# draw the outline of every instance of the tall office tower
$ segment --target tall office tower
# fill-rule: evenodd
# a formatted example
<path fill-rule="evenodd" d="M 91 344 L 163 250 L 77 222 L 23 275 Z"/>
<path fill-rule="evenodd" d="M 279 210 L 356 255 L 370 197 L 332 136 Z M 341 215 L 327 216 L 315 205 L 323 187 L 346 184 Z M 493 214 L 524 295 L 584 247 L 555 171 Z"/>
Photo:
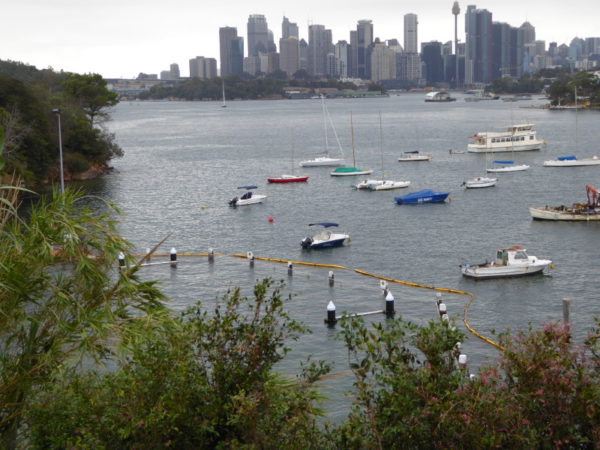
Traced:
<path fill-rule="evenodd" d="M 422 43 L 421 50 L 421 59 L 424 63 L 426 68 L 426 74 L 425 76 L 427 85 L 431 86 L 442 81 L 443 81 L 443 62 L 441 50 L 442 46 L 440 42 L 436 41 L 431 41 L 433 42 Z"/>
<path fill-rule="evenodd" d="M 409 81 L 416 85 L 421 81 L 422 75 L 422 64 L 421 59 L 418 53 L 402 53 L 397 55 L 398 66 L 397 71 L 397 76 L 400 80 Z"/>
<path fill-rule="evenodd" d="M 209 79 L 217 77 L 217 60 L 214 58 L 205 58 L 204 63 L 204 75 L 205 79 Z"/>
<path fill-rule="evenodd" d="M 309 25 L 308 59 L 308 73 L 314 76 L 321 76 L 326 74 L 326 67 L 327 55 L 330 51 L 332 46 L 331 39 L 331 31 L 325 29 L 324 25 Z"/>
<path fill-rule="evenodd" d="M 520 76 L 525 73 L 530 73 L 533 56 L 530 51 L 531 45 L 535 40 L 535 28 L 528 22 L 524 22 L 518 30 L 517 51 L 517 58 L 518 64 L 522 69 L 516 74 Z"/>
<path fill-rule="evenodd" d="M 233 27 L 219 27 L 220 57 L 221 70 L 220 71 L 221 77 L 225 77 L 235 73 L 241 73 L 241 69 L 243 58 L 243 40 L 241 41 L 242 45 L 241 60 L 240 58 L 239 49 L 240 39 L 237 34 L 237 28 Z M 235 66 L 240 70 L 236 72 L 233 68 Z"/>
<path fill-rule="evenodd" d="M 280 54 L 280 69 L 286 73 L 288 77 L 292 77 L 300 68 L 300 44 L 298 38 L 295 36 L 291 36 L 286 38 L 281 38 L 279 42 Z"/>
<path fill-rule="evenodd" d="M 179 67 L 177 63 L 172 63 L 170 66 L 170 72 L 171 80 L 176 80 L 180 78 L 180 71 Z"/>
<path fill-rule="evenodd" d="M 267 53 L 273 53 L 277 52 L 277 48 L 274 41 L 274 35 L 272 31 L 270 30 L 268 30 L 268 38 Z"/>
<path fill-rule="evenodd" d="M 373 38 L 374 38 L 373 31 L 373 25 L 371 20 L 359 20 L 357 26 L 357 61 L 356 65 L 357 75 L 358 78 L 367 79 L 371 79 L 371 65 L 370 54 L 372 50 Z"/>
<path fill-rule="evenodd" d="M 247 24 L 248 54 L 248 56 L 257 56 L 259 52 L 262 53 L 268 53 L 269 45 L 268 25 L 264 15 L 254 14 L 249 16 Z"/>
<path fill-rule="evenodd" d="M 404 16 L 404 51 L 407 53 L 418 53 L 418 20 L 416 14 L 409 13 Z"/>
<path fill-rule="evenodd" d="M 201 56 L 196 57 L 189 60 L 190 78 L 196 78 L 203 79 L 205 78 L 204 61 L 205 58 Z"/>
<path fill-rule="evenodd" d="M 308 71 L 308 44 L 304 39 L 300 39 L 299 44 L 300 65 L 300 69 L 303 70 Z"/>
<path fill-rule="evenodd" d="M 243 37 L 237 37 L 233 38 L 230 42 L 230 74 L 243 74 L 244 47 L 244 41 Z"/>
<path fill-rule="evenodd" d="M 327 77 L 331 79 L 334 78 L 339 78 L 339 75 L 337 71 L 337 63 L 336 58 L 334 52 L 331 52 L 326 55 L 326 73 Z"/>
<path fill-rule="evenodd" d="M 358 49 L 358 34 L 356 30 L 352 30 L 350 33 L 350 58 L 348 68 L 348 73 L 350 77 L 357 77 L 357 71 Z"/>
<path fill-rule="evenodd" d="M 392 80 L 397 78 L 396 67 L 396 52 L 385 44 L 377 39 L 372 46 L 372 51 L 370 57 L 371 75 L 370 79 L 375 82 L 378 82 L 384 80 Z"/>
<path fill-rule="evenodd" d="M 339 40 L 335 45 L 334 53 L 336 60 L 336 70 L 339 78 L 346 78 L 349 76 L 348 71 L 350 56 L 350 47 L 346 40 Z"/>
<path fill-rule="evenodd" d="M 493 54 L 492 61 L 492 79 L 511 76 L 516 73 L 516 42 L 514 41 L 515 29 L 506 23 L 494 22 L 492 25 L 493 29 L 492 50 Z"/>
<path fill-rule="evenodd" d="M 493 39 L 492 18 L 492 13 L 484 9 L 477 9 L 475 5 L 468 5 L 465 17 L 466 45 L 465 66 L 465 84 L 470 85 L 477 83 L 488 83 L 492 81 L 492 43 Z"/>
<path fill-rule="evenodd" d="M 600 38 L 598 37 L 590 37 L 585 39 L 585 50 L 584 48 L 585 53 L 589 56 L 594 55 L 600 55 Z"/>
<path fill-rule="evenodd" d="M 452 13 L 455 19 L 455 27 L 454 44 L 455 56 L 454 60 L 455 64 L 454 83 L 453 82 L 454 87 L 458 87 L 460 85 L 459 78 L 459 68 L 458 45 L 458 25 L 457 27 L 458 16 L 460 13 L 460 8 L 458 2 L 459 1 L 455 1 L 452 8 Z"/>
<path fill-rule="evenodd" d="M 298 25 L 295 23 L 290 22 L 288 18 L 284 16 L 283 18 L 282 25 L 282 39 L 286 39 L 290 37 L 294 37 L 299 38 L 299 32 Z"/>

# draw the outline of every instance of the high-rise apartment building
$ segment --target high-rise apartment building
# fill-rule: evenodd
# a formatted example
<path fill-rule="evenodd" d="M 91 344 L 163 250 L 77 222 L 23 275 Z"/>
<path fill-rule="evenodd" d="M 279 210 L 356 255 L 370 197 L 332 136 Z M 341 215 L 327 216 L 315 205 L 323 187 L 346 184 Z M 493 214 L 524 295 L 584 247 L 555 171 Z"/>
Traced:
<path fill-rule="evenodd" d="M 335 56 L 336 60 L 336 70 L 339 78 L 348 78 L 349 74 L 348 70 L 350 58 L 350 47 L 346 40 L 340 40 L 335 44 L 334 51 Z"/>
<path fill-rule="evenodd" d="M 260 53 L 268 53 L 269 49 L 269 32 L 266 19 L 264 15 L 254 14 L 249 16 L 247 24 L 248 54 L 248 56 L 256 56 Z"/>
<path fill-rule="evenodd" d="M 407 53 L 418 53 L 418 19 L 416 14 L 409 13 L 404 16 L 404 51 Z"/>
<path fill-rule="evenodd" d="M 371 60 L 370 56 L 374 37 L 372 20 L 359 20 L 357 26 L 357 49 L 356 74 L 358 78 L 367 79 L 371 79 Z"/>
<path fill-rule="evenodd" d="M 190 74 L 190 78 L 208 79 L 213 78 L 217 76 L 217 62 L 215 58 L 207 58 L 200 56 L 198 56 L 189 60 Z"/>
<path fill-rule="evenodd" d="M 492 81 L 492 63 L 493 59 L 492 50 L 493 33 L 492 20 L 492 13 L 484 9 L 477 9 L 475 5 L 468 5 L 465 17 L 466 45 L 465 65 L 465 84 L 470 85 L 476 83 L 488 83 Z"/>
<path fill-rule="evenodd" d="M 441 43 L 437 41 L 430 42 L 422 43 L 421 59 L 425 65 L 425 77 L 427 85 L 431 86 L 442 81 L 443 81 L 443 70 L 442 47 Z"/>
<path fill-rule="evenodd" d="M 386 43 L 376 40 L 373 44 L 370 56 L 371 80 L 377 82 L 384 80 L 392 80 L 397 78 L 396 65 L 396 52 L 387 46 Z"/>
<path fill-rule="evenodd" d="M 172 63 L 170 66 L 170 74 L 171 80 L 176 80 L 180 78 L 180 72 L 179 65 L 176 63 Z"/>
<path fill-rule="evenodd" d="M 224 77 L 234 74 L 242 74 L 243 56 L 243 38 L 239 37 L 237 33 L 237 28 L 233 27 L 223 27 L 219 29 L 221 76 Z"/>

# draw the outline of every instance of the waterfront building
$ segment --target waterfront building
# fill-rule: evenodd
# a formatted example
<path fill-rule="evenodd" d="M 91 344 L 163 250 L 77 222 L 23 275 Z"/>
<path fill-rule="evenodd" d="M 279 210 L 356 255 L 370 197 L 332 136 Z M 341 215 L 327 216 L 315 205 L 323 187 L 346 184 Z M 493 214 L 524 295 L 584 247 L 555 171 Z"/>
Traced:
<path fill-rule="evenodd" d="M 465 17 L 466 46 L 465 65 L 465 84 L 470 85 L 478 83 L 490 83 L 492 80 L 492 62 L 493 58 L 492 51 L 493 34 L 492 19 L 492 13 L 484 9 L 477 9 L 475 5 L 468 5 Z"/>
<path fill-rule="evenodd" d="M 269 32 L 266 19 L 264 15 L 257 14 L 253 14 L 248 17 L 247 28 L 248 50 L 248 56 L 256 56 L 260 53 L 268 53 L 269 47 Z"/>
<path fill-rule="evenodd" d="M 220 53 L 220 73 L 223 78 L 232 74 L 241 74 L 243 70 L 243 59 L 244 55 L 243 42 L 243 38 L 238 36 L 236 27 L 223 27 L 219 29 Z"/>
<path fill-rule="evenodd" d="M 176 80 L 180 78 L 180 72 L 179 65 L 176 63 L 172 63 L 170 66 L 170 71 L 169 69 L 170 75 L 170 80 Z"/>
<path fill-rule="evenodd" d="M 404 51 L 407 53 L 418 53 L 418 18 L 416 14 L 411 13 L 404 15 Z"/>
<path fill-rule="evenodd" d="M 217 76 L 217 62 L 215 58 L 207 58 L 200 56 L 198 56 L 189 60 L 190 78 L 208 79 L 213 78 Z"/>

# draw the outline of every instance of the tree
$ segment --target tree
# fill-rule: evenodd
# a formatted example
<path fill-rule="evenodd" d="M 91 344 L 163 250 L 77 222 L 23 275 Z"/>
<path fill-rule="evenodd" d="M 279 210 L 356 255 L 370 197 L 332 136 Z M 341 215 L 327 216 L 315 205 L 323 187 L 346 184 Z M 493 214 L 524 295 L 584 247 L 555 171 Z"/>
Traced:
<path fill-rule="evenodd" d="M 162 296 L 153 283 L 139 281 L 134 269 L 113 273 L 117 254 L 131 247 L 116 232 L 115 223 L 110 217 L 114 209 L 98 216 L 82 205 L 75 193 L 67 191 L 64 195 L 54 194 L 51 200 L 42 200 L 28 210 L 27 219 L 19 217 L 13 208 L 4 209 L 4 218 L 0 223 L 0 319 L 0 438 L 4 448 L 14 448 L 22 429 L 23 415 L 35 394 L 43 390 L 59 371 L 68 372 L 82 366 L 83 361 L 104 360 L 115 351 L 114 339 L 125 334 L 137 320 L 145 319 L 162 310 Z"/>
<path fill-rule="evenodd" d="M 70 95 L 80 106 L 85 112 L 88 117 L 91 124 L 94 125 L 97 119 L 104 120 L 109 116 L 105 109 L 118 104 L 118 95 L 108 90 L 106 81 L 98 74 L 72 74 L 67 74 L 66 79 L 61 83 L 66 93 Z"/>

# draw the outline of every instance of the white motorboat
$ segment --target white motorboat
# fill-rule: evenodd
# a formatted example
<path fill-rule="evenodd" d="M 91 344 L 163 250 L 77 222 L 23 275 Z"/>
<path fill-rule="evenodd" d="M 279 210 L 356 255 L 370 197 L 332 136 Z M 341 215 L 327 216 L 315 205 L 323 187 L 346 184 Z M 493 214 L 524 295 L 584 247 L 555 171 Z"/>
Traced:
<path fill-rule="evenodd" d="M 374 191 L 386 190 L 390 190 L 409 187 L 411 183 L 410 181 L 401 181 L 385 180 L 367 179 L 353 186 L 357 189 L 366 189 Z"/>
<path fill-rule="evenodd" d="M 251 191 L 257 188 L 257 186 L 241 186 L 237 189 L 244 189 L 248 192 L 239 197 L 235 197 L 229 201 L 229 205 L 234 207 L 241 206 L 249 205 L 258 203 L 262 203 L 267 197 L 267 195 L 261 194 L 255 194 Z"/>
<path fill-rule="evenodd" d="M 491 262 L 485 262 L 481 264 L 464 264 L 460 266 L 463 276 L 478 279 L 495 278 L 514 277 L 537 274 L 552 266 L 552 261 L 547 259 L 540 259 L 534 256 L 529 256 L 524 248 L 518 245 L 507 248 L 501 248 L 497 250 L 496 259 Z"/>
<path fill-rule="evenodd" d="M 483 177 L 475 177 L 477 178 L 470 179 L 463 182 L 463 184 L 467 189 L 482 188 L 491 187 L 497 185 L 497 178 Z"/>
<path fill-rule="evenodd" d="M 511 125 L 505 132 L 479 132 L 472 136 L 474 142 L 468 145 L 468 151 L 472 153 L 516 152 L 525 151 L 539 150 L 544 143 L 546 142 L 542 139 L 537 138 L 537 133 L 533 128 L 533 124 L 529 123 Z"/>
<path fill-rule="evenodd" d="M 528 170 L 531 166 L 524 164 L 516 164 L 511 160 L 497 160 L 492 162 L 499 165 L 497 166 L 486 168 L 486 172 L 493 173 L 500 173 L 520 171 Z"/>
<path fill-rule="evenodd" d="M 575 156 L 561 156 L 554 160 L 544 161 L 543 166 L 546 167 L 572 167 L 585 166 L 600 165 L 600 157 L 596 156 L 585 158 L 579 159 Z"/>
<path fill-rule="evenodd" d="M 451 97 L 449 93 L 445 91 L 441 91 L 437 92 L 430 92 L 426 94 L 425 98 L 425 102 L 449 102 L 456 101 L 456 98 L 452 97 Z"/>
<path fill-rule="evenodd" d="M 323 156 L 319 156 L 309 160 L 301 161 L 299 166 L 306 167 L 334 167 L 343 165 L 345 161 L 343 157 L 343 150 L 336 131 L 330 116 L 326 107 L 323 94 L 321 98 L 324 122 L 325 146 Z M 328 123 L 331 125 L 342 158 L 334 158 L 329 156 L 328 127 Z"/>
<path fill-rule="evenodd" d="M 338 223 L 328 222 L 309 223 L 309 226 L 320 226 L 324 227 L 324 230 L 320 231 L 311 237 L 304 238 L 300 243 L 303 248 L 310 249 L 318 249 L 342 246 L 345 242 L 349 242 L 350 237 L 347 233 L 333 232 L 326 228 L 337 227 Z"/>
<path fill-rule="evenodd" d="M 432 154 L 428 153 L 425 154 L 418 151 L 412 151 L 408 152 L 404 152 L 398 159 L 399 162 L 407 162 L 426 161 L 430 161 L 432 158 Z"/>
<path fill-rule="evenodd" d="M 575 203 L 571 206 L 542 206 L 528 208 L 533 219 L 538 220 L 563 221 L 600 221 L 600 197 L 597 188 L 590 185 L 586 185 L 586 189 L 587 203 Z"/>

